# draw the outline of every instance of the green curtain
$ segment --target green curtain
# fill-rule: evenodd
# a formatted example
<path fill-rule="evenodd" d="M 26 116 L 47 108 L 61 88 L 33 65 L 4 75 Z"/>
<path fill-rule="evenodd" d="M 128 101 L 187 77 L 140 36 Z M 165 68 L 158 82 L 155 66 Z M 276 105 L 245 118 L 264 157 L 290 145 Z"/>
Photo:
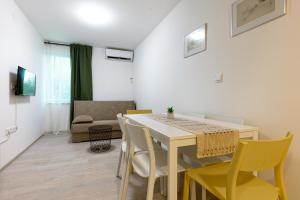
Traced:
<path fill-rule="evenodd" d="M 93 96 L 92 75 L 92 48 L 93 47 L 84 45 L 76 44 L 71 44 L 70 48 L 71 54 L 71 94 L 70 121 L 71 123 L 74 117 L 74 101 L 77 100 L 93 100 Z"/>

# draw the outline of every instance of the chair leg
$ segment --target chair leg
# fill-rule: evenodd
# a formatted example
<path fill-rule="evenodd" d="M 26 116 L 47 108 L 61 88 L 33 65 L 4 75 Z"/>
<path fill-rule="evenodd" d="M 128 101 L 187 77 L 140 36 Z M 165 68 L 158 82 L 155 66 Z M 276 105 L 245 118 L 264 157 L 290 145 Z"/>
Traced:
<path fill-rule="evenodd" d="M 164 193 L 164 177 L 160 177 L 160 193 L 163 197 Z"/>
<path fill-rule="evenodd" d="M 134 171 L 132 163 L 130 161 L 129 166 L 129 173 L 132 174 L 134 173 Z"/>
<path fill-rule="evenodd" d="M 276 185 L 279 189 L 279 195 L 278 199 L 283 200 L 288 200 L 287 192 L 286 191 L 286 187 L 284 183 L 283 168 L 283 164 L 281 164 L 276 167 L 275 168 L 275 172 L 274 170 L 275 175 Z"/>
<path fill-rule="evenodd" d="M 122 147 L 120 151 L 118 166 L 117 169 L 116 177 L 119 178 L 121 178 L 120 173 L 121 163 L 123 163 L 123 160 L 124 154 L 122 150 Z"/>
<path fill-rule="evenodd" d="M 177 192 L 181 192 L 180 189 L 181 191 L 180 186 L 180 173 L 178 173 L 177 176 Z"/>
<path fill-rule="evenodd" d="M 191 196 L 191 200 L 196 200 L 196 185 L 195 181 L 191 180 L 190 183 Z"/>
<path fill-rule="evenodd" d="M 168 177 L 166 177 L 168 176 L 164 177 L 164 195 L 162 195 L 166 197 L 167 195 L 168 187 L 167 183 L 168 185 Z"/>
<path fill-rule="evenodd" d="M 183 196 L 183 200 L 189 200 L 189 196 L 190 184 L 190 177 L 186 174 L 188 173 L 185 173 L 184 180 L 184 187 Z"/>
<path fill-rule="evenodd" d="M 160 185 L 161 195 L 165 196 L 165 197 L 167 196 L 167 192 L 168 188 L 167 189 L 168 185 L 167 185 L 168 183 L 167 176 L 163 177 L 161 177 L 160 180 Z M 180 191 L 181 190 L 180 183 L 181 178 L 181 174 L 178 174 L 178 180 L 177 191 Z"/>
<path fill-rule="evenodd" d="M 207 195 L 206 190 L 202 185 L 202 200 L 206 200 L 207 196 L 206 193 Z"/>
<path fill-rule="evenodd" d="M 154 193 L 154 189 L 156 178 L 155 176 L 149 176 L 148 181 L 147 196 L 146 200 L 153 200 Z"/>
<path fill-rule="evenodd" d="M 130 175 L 131 161 L 129 157 L 127 160 L 126 158 L 126 163 L 125 170 L 123 175 L 124 175 L 122 179 L 122 183 L 121 185 L 119 199 L 122 200 L 126 200 L 128 190 L 129 178 Z"/>

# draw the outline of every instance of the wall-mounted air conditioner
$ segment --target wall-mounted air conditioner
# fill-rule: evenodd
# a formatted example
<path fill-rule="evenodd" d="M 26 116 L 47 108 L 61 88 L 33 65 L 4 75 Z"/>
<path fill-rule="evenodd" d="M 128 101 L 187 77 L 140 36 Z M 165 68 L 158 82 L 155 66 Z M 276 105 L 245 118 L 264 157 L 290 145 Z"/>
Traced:
<path fill-rule="evenodd" d="M 105 53 L 106 59 L 111 60 L 120 61 L 124 61 L 133 62 L 134 56 L 134 51 L 124 50 L 116 49 L 106 48 Z"/>

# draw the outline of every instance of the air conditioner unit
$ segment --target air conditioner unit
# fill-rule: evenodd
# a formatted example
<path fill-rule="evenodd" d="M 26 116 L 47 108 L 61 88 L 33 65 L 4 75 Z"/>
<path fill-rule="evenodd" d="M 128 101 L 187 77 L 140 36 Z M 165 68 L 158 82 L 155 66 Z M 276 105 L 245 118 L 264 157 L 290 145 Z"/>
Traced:
<path fill-rule="evenodd" d="M 106 48 L 105 53 L 106 51 L 106 59 L 111 60 L 120 61 L 124 61 L 133 62 L 134 57 L 134 53 L 133 51 L 125 50 L 116 49 Z"/>

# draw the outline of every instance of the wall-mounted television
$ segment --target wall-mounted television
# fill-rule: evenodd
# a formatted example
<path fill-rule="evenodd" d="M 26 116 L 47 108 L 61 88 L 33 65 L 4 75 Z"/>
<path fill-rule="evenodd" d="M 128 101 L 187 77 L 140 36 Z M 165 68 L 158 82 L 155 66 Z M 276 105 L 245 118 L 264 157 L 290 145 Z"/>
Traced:
<path fill-rule="evenodd" d="M 18 68 L 17 75 L 17 81 L 15 94 L 19 96 L 35 96 L 36 92 L 36 75 L 19 66 Z"/>

